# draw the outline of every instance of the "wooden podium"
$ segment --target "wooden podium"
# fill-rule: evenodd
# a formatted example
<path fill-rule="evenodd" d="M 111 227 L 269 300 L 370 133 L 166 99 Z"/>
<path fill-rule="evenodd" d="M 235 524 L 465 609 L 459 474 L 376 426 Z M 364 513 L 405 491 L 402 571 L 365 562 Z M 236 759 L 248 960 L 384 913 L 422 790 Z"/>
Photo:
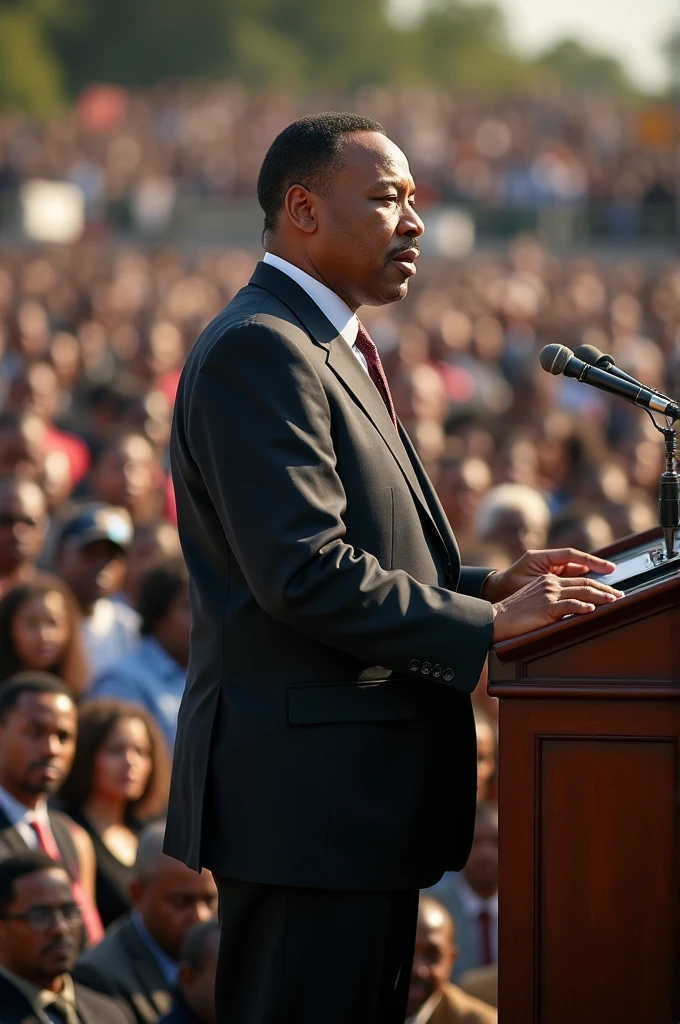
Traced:
<path fill-rule="evenodd" d="M 499 766 L 500 791 L 499 1024 L 677 1024 L 680 1020 L 680 801 L 680 557 L 652 580 L 615 583 L 627 595 L 612 605 L 497 645 L 489 658 L 489 692 L 500 699 Z M 658 556 L 659 530 L 624 540 L 601 552 L 619 564 L 646 551 Z"/>

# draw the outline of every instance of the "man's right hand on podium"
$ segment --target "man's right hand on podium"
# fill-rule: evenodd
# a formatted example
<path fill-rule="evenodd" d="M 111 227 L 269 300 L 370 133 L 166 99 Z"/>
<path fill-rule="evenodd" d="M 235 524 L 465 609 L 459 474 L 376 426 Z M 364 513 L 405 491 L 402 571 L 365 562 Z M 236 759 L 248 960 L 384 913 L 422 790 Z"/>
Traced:
<path fill-rule="evenodd" d="M 610 603 L 623 595 L 621 591 L 593 579 L 559 577 L 552 574 L 537 577 L 521 589 L 493 605 L 494 615 L 493 643 L 506 640 L 553 623 L 569 615 L 580 615 L 592 612 L 599 606 Z"/>

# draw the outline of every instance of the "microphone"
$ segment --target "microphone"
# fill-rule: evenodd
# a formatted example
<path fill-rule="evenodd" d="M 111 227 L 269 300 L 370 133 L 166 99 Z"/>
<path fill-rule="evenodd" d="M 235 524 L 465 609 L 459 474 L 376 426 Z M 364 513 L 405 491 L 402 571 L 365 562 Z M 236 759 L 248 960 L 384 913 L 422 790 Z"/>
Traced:
<path fill-rule="evenodd" d="M 665 416 L 673 420 L 680 420 L 680 408 L 668 399 L 652 391 L 633 379 L 629 380 L 623 379 L 611 372 L 592 365 L 576 357 L 570 349 L 563 345 L 551 344 L 544 347 L 539 354 L 539 360 L 543 369 L 554 375 L 563 374 L 589 384 L 598 389 L 621 398 L 637 406 Z"/>
<path fill-rule="evenodd" d="M 646 387 L 641 382 L 621 369 L 615 364 L 614 357 L 607 353 L 603 353 L 593 345 L 587 344 L 583 344 L 574 349 L 574 356 L 593 366 L 600 368 L 622 379 L 641 387 Z M 657 394 L 663 394 L 655 389 L 648 387 L 645 389 L 651 391 Z M 664 398 L 668 396 L 663 395 Z"/>

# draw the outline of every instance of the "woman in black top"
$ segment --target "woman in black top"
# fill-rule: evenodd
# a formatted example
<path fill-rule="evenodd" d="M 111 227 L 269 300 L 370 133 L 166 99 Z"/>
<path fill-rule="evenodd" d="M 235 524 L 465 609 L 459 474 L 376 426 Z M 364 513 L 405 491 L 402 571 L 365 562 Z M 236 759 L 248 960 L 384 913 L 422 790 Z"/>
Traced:
<path fill-rule="evenodd" d="M 59 795 L 59 803 L 71 818 L 87 830 L 94 844 L 96 859 L 96 902 L 105 927 L 131 909 L 128 888 L 137 851 L 139 830 L 146 824 L 162 815 L 167 801 L 169 761 L 164 740 L 154 720 L 142 706 L 102 697 L 88 702 L 80 710 L 77 748 L 72 770 Z"/>

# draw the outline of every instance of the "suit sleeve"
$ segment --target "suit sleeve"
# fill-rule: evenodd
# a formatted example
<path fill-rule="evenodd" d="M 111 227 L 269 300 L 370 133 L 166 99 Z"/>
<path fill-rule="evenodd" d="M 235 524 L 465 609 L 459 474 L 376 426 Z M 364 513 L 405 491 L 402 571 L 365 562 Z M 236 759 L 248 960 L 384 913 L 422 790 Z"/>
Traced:
<path fill-rule="evenodd" d="M 424 662 L 442 666 L 444 680 L 456 689 L 471 693 L 477 682 L 492 640 L 493 615 L 490 603 L 418 582 L 402 570 L 385 571 L 374 556 L 348 544 L 343 518 L 346 500 L 333 449 L 330 411 L 323 387 L 311 362 L 290 339 L 267 324 L 249 323 L 229 331 L 215 342 L 196 376 L 185 416 L 186 442 L 219 516 L 228 542 L 259 605 L 271 616 L 302 633 L 372 664 L 383 665 L 401 674 L 416 673 Z"/>

